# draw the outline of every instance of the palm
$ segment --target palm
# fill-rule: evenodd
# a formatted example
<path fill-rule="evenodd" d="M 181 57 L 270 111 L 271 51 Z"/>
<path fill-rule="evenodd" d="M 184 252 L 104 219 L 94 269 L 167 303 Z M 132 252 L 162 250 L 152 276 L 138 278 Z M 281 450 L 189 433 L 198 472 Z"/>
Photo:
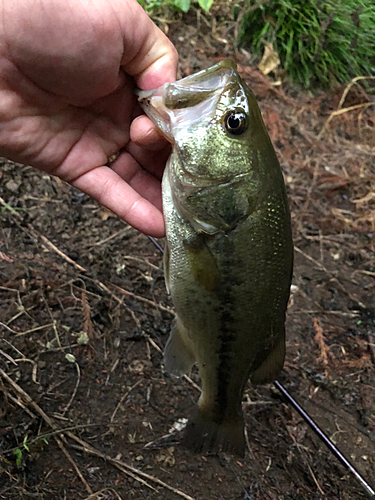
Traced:
<path fill-rule="evenodd" d="M 155 236 L 163 236 L 164 225 L 161 213 L 160 180 L 168 151 L 162 140 L 155 147 L 163 150 L 156 155 L 130 141 L 130 129 L 132 125 L 132 137 L 141 137 L 152 130 L 150 124 L 144 118 L 133 119 L 140 113 L 134 93 L 135 82 L 126 72 L 131 73 L 133 52 L 137 55 L 143 37 L 147 40 L 147 31 L 156 29 L 144 16 L 144 26 L 139 25 L 138 38 L 129 51 L 124 48 L 124 34 L 120 32 L 120 20 L 108 6 L 112 1 L 102 0 L 98 2 L 98 9 L 83 13 L 76 9 L 87 9 L 79 1 L 68 8 L 65 0 L 47 1 L 49 6 L 54 2 L 60 10 L 60 29 L 54 25 L 48 36 L 50 44 L 45 45 L 47 20 L 45 10 L 34 20 L 13 16 L 6 35 L 13 40 L 0 71 L 2 91 L 7 100 L 1 115 L 0 135 L 1 153 L 11 159 L 32 165 L 59 177 L 92 196 L 140 230 Z M 152 86 L 158 80 L 151 76 L 147 83 L 147 75 L 139 75 L 133 70 L 139 85 Z M 82 24 L 79 38 L 74 30 L 69 32 L 72 16 L 77 16 Z M 43 36 L 38 38 L 39 32 L 27 29 L 38 24 L 43 25 Z M 111 167 L 106 166 L 109 158 L 116 153 L 118 157 Z M 14 29 L 24 34 L 22 39 L 15 37 Z M 97 33 L 98 25 L 103 32 Z"/>

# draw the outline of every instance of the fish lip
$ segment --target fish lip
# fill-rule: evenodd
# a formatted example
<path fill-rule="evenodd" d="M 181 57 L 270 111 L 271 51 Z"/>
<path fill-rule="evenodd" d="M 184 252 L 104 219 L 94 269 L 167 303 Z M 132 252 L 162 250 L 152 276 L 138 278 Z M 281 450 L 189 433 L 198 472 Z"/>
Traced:
<path fill-rule="evenodd" d="M 169 85 L 178 84 L 184 86 L 188 86 L 190 87 L 192 83 L 204 83 L 208 80 L 214 75 L 219 73 L 230 72 L 237 72 L 237 64 L 233 60 L 229 59 L 225 59 L 207 69 L 205 69 L 191 75 L 189 75 Z"/>
<path fill-rule="evenodd" d="M 146 91 L 136 90 L 136 95 L 138 95 L 138 102 L 145 113 L 158 128 L 169 142 L 173 143 L 173 138 L 168 110 L 164 104 L 164 93 L 169 84 L 167 83 L 161 87 L 151 90 Z"/>
<path fill-rule="evenodd" d="M 215 82 L 211 79 L 216 75 L 220 74 L 237 72 L 237 65 L 233 60 L 225 59 L 207 69 L 202 70 L 198 72 L 171 83 L 167 83 L 162 86 L 155 89 L 145 91 L 138 89 L 135 90 L 136 95 L 138 96 L 141 103 L 146 100 L 151 98 L 157 95 L 162 96 L 167 89 L 184 89 L 192 93 L 198 91 L 210 91 L 214 90 L 212 84 Z"/>
<path fill-rule="evenodd" d="M 226 59 L 207 69 L 186 77 L 173 83 L 166 83 L 161 87 L 151 90 L 143 91 L 137 90 L 139 104 L 154 124 L 158 127 L 169 142 L 174 143 L 173 123 L 175 116 L 185 108 L 192 109 L 202 103 L 211 99 L 215 102 L 215 96 L 219 96 L 222 92 L 227 84 L 229 79 L 237 74 L 237 65 L 233 60 Z"/>
<path fill-rule="evenodd" d="M 201 95 L 200 102 L 204 100 L 210 95 L 220 89 L 225 87 L 227 80 L 237 72 L 237 66 L 235 62 L 229 59 L 226 59 L 207 69 L 202 70 L 197 73 L 187 76 L 173 83 L 169 83 L 164 86 L 165 90 L 164 96 L 167 102 L 165 104 L 170 109 L 177 109 L 183 107 L 189 107 L 186 101 L 197 93 Z"/>

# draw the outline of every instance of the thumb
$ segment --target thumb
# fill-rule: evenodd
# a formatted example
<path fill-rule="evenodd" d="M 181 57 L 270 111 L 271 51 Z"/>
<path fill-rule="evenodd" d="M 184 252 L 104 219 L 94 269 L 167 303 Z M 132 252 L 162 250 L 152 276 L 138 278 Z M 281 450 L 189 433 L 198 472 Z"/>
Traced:
<path fill-rule="evenodd" d="M 149 90 L 160 86 L 167 82 L 172 82 L 176 79 L 178 55 L 174 46 L 162 31 L 156 26 L 136 0 L 128 0 L 128 4 L 127 9 L 122 9 L 123 14 L 120 18 L 121 28 L 123 36 L 124 50 L 121 64 L 125 72 L 134 77 L 138 87 L 143 90 Z"/>

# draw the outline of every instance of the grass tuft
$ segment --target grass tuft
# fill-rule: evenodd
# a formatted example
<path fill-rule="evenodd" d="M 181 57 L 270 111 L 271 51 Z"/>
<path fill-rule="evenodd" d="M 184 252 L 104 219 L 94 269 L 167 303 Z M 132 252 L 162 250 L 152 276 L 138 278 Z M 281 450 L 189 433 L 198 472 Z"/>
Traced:
<path fill-rule="evenodd" d="M 239 44 L 250 47 L 257 56 L 261 56 L 265 42 L 272 43 L 280 58 L 283 68 L 291 81 L 302 84 L 306 88 L 318 85 L 326 86 L 348 81 L 355 76 L 375 74 L 375 3 L 371 0 L 272 0 L 257 6 L 252 0 L 248 4 L 248 8 L 243 17 L 239 37 Z"/>
<path fill-rule="evenodd" d="M 181 11 L 187 13 L 190 9 L 192 3 L 191 0 L 138 0 L 138 1 L 146 11 L 150 12 L 159 11 L 162 7 L 167 7 L 173 10 Z M 214 0 L 196 0 L 196 2 L 192 2 L 198 4 L 200 8 L 207 12 L 209 11 L 212 5 Z"/>

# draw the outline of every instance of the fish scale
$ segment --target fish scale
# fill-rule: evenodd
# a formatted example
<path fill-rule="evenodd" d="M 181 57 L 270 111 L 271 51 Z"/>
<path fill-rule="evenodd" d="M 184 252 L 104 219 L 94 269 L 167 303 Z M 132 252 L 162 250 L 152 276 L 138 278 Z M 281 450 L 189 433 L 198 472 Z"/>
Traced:
<path fill-rule="evenodd" d="M 166 227 L 165 277 L 176 311 L 176 317 L 164 354 L 165 369 L 174 375 L 181 376 L 197 363 L 202 383 L 202 393 L 197 407 L 186 428 L 184 443 L 194 451 L 223 450 L 243 455 L 245 447 L 243 415 L 241 405 L 244 389 L 249 378 L 254 383 L 263 383 L 273 380 L 283 365 L 285 350 L 285 313 L 289 296 L 293 255 L 290 218 L 282 173 L 253 94 L 239 75 L 233 61 L 223 61 L 207 70 L 152 91 L 140 93 L 140 104 L 174 147 L 166 167 L 162 183 L 163 205 Z"/>

